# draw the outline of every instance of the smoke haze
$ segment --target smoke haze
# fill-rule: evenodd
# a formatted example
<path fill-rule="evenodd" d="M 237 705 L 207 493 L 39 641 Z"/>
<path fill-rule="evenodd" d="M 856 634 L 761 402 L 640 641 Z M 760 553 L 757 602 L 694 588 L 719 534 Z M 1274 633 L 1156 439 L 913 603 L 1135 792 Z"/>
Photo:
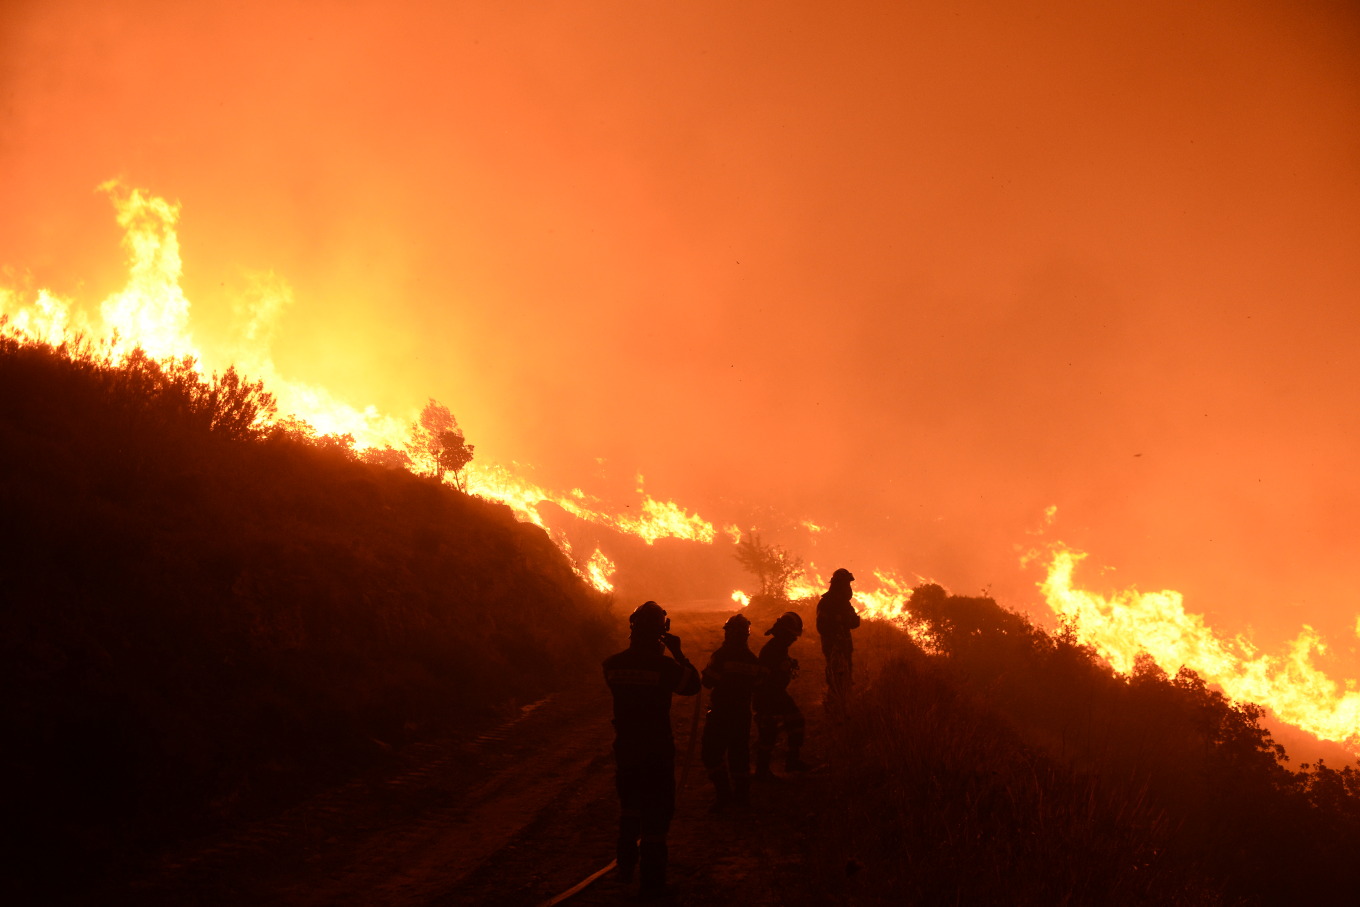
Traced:
<path fill-rule="evenodd" d="M 888 567 L 1038 612 L 1042 602 L 1018 556 L 1057 505 L 1048 533 L 1119 570 L 1092 583 L 1179 589 L 1213 627 L 1273 646 L 1313 624 L 1356 678 L 1360 521 L 1360 420 L 1354 352 L 1360 333 L 1360 18 L 1350 3 L 931 4 L 924 10 L 874 4 L 392 3 L 79 4 L 7 3 L 0 24 L 0 261 L 10 279 L 93 303 L 121 285 L 126 269 L 102 183 L 114 176 L 180 203 L 184 279 L 196 337 L 226 337 L 240 322 L 239 303 L 262 278 L 286 282 L 294 299 L 271 326 L 278 371 L 398 415 L 434 397 L 450 406 L 482 459 L 535 463 L 539 482 L 602 494 L 646 486 L 716 521 L 761 507 L 828 526 L 827 534 L 785 538 L 819 566 Z"/>

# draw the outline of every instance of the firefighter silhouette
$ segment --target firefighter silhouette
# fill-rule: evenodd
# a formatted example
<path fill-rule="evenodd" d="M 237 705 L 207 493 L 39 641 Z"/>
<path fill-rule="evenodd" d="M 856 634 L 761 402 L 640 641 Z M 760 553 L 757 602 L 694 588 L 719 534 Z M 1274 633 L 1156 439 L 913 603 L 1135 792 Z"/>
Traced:
<path fill-rule="evenodd" d="M 825 674 L 827 689 L 824 705 L 828 714 L 836 718 L 844 715 L 853 683 L 853 669 L 852 660 L 853 644 L 851 632 L 860 626 L 861 618 L 853 606 L 851 584 L 855 577 L 847 570 L 841 567 L 833 573 L 828 590 L 821 597 L 818 603 L 816 625 L 825 659 Z"/>
<path fill-rule="evenodd" d="M 698 673 L 681 651 L 681 639 L 669 633 L 670 619 L 658 604 L 648 600 L 630 615 L 630 647 L 604 660 L 604 677 L 612 693 L 615 735 L 616 785 L 620 803 L 620 815 L 617 854 L 620 877 L 630 882 L 636 869 L 644 896 L 664 892 L 668 856 L 666 839 L 675 804 L 675 751 L 670 718 L 671 695 L 695 695 L 701 687 Z"/>
<path fill-rule="evenodd" d="M 751 710 L 752 695 L 759 671 L 758 658 L 749 648 L 750 620 L 739 614 L 728 619 L 723 626 L 724 642 L 713 654 L 701 675 L 703 685 L 712 691 L 702 738 L 702 760 L 715 788 L 715 811 L 731 805 L 745 805 L 749 803 Z"/>
<path fill-rule="evenodd" d="M 800 751 L 804 740 L 805 719 L 788 691 L 788 685 L 798 672 L 798 661 L 789 655 L 789 648 L 802 634 L 803 625 L 801 617 L 792 610 L 780 616 L 765 634 L 772 637 L 762 648 L 758 658 L 760 673 L 753 694 L 753 703 L 758 734 L 756 752 L 756 779 L 770 779 L 774 777 L 769 765 L 781 728 L 786 736 L 786 750 L 785 769 L 790 772 L 805 771 L 810 767 L 801 759 Z"/>

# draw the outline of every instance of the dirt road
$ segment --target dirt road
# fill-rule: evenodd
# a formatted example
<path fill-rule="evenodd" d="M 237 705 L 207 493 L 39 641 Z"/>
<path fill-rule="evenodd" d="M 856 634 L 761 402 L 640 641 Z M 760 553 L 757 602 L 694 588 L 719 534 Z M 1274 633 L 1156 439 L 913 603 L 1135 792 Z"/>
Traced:
<path fill-rule="evenodd" d="M 403 754 L 407 767 L 386 777 L 362 779 L 326 793 L 275 819 L 168 856 L 120 891 L 116 900 L 131 904 L 222 905 L 448 907 L 465 904 L 536 905 L 568 889 L 612 860 L 617 813 L 611 752 L 610 698 L 602 679 L 593 679 L 526 707 L 516 719 L 459 746 L 417 748 Z M 842 859 L 814 847 L 817 817 L 826 808 L 829 768 L 755 787 L 750 810 L 710 814 L 711 788 L 699 760 L 694 699 L 676 697 L 673 712 L 681 784 L 671 840 L 673 903 L 766 905 L 826 903 L 825 890 L 814 896 L 806 881 L 811 865 Z M 815 762 L 821 755 L 822 662 L 814 632 L 793 646 L 804 670 L 791 689 L 810 722 L 806 754 Z M 672 613 L 689 658 L 701 666 L 720 641 L 724 613 Z M 610 874 L 566 902 L 571 905 L 619 904 L 635 900 Z M 752 649 L 762 644 L 760 623 L 753 632 Z"/>

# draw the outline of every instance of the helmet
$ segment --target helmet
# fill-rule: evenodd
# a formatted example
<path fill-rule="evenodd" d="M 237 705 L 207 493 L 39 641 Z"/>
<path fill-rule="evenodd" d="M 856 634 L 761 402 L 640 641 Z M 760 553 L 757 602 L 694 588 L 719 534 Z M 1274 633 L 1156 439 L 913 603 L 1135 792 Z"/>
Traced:
<path fill-rule="evenodd" d="M 789 634 L 796 638 L 802 634 L 803 626 L 802 618 L 795 612 L 789 611 L 780 616 L 764 635 L 773 635 L 781 632 Z"/>
<path fill-rule="evenodd" d="M 670 626 L 670 621 L 665 610 L 660 607 L 655 601 L 647 601 L 634 610 L 629 618 L 630 631 L 634 635 L 650 636 L 659 637 L 668 631 Z"/>
<path fill-rule="evenodd" d="M 724 623 L 722 628 L 726 634 L 731 634 L 739 632 L 744 635 L 749 634 L 751 625 L 751 621 L 741 614 L 735 614 Z"/>
<path fill-rule="evenodd" d="M 849 582 L 853 582 L 855 578 L 847 568 L 838 568 L 832 575 L 831 580 L 834 584 L 839 578 Z"/>

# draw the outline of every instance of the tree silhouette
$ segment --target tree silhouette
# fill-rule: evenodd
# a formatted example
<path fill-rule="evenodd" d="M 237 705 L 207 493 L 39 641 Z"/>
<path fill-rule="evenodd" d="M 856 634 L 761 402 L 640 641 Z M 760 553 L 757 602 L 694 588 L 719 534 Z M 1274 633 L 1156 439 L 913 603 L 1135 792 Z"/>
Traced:
<path fill-rule="evenodd" d="M 802 574 L 804 565 L 802 559 L 793 556 L 782 546 L 763 543 L 757 533 L 753 531 L 743 537 L 736 547 L 735 557 L 747 571 L 756 576 L 760 583 L 760 595 L 786 600 L 788 587 L 794 578 Z"/>
<path fill-rule="evenodd" d="M 442 481 L 444 474 L 453 473 L 454 485 L 461 491 L 466 491 L 465 467 L 473 460 L 474 445 L 468 444 L 453 415 L 448 408 L 431 398 L 421 412 L 418 421 L 413 423 L 411 439 L 407 446 L 412 460 L 421 470 Z"/>

